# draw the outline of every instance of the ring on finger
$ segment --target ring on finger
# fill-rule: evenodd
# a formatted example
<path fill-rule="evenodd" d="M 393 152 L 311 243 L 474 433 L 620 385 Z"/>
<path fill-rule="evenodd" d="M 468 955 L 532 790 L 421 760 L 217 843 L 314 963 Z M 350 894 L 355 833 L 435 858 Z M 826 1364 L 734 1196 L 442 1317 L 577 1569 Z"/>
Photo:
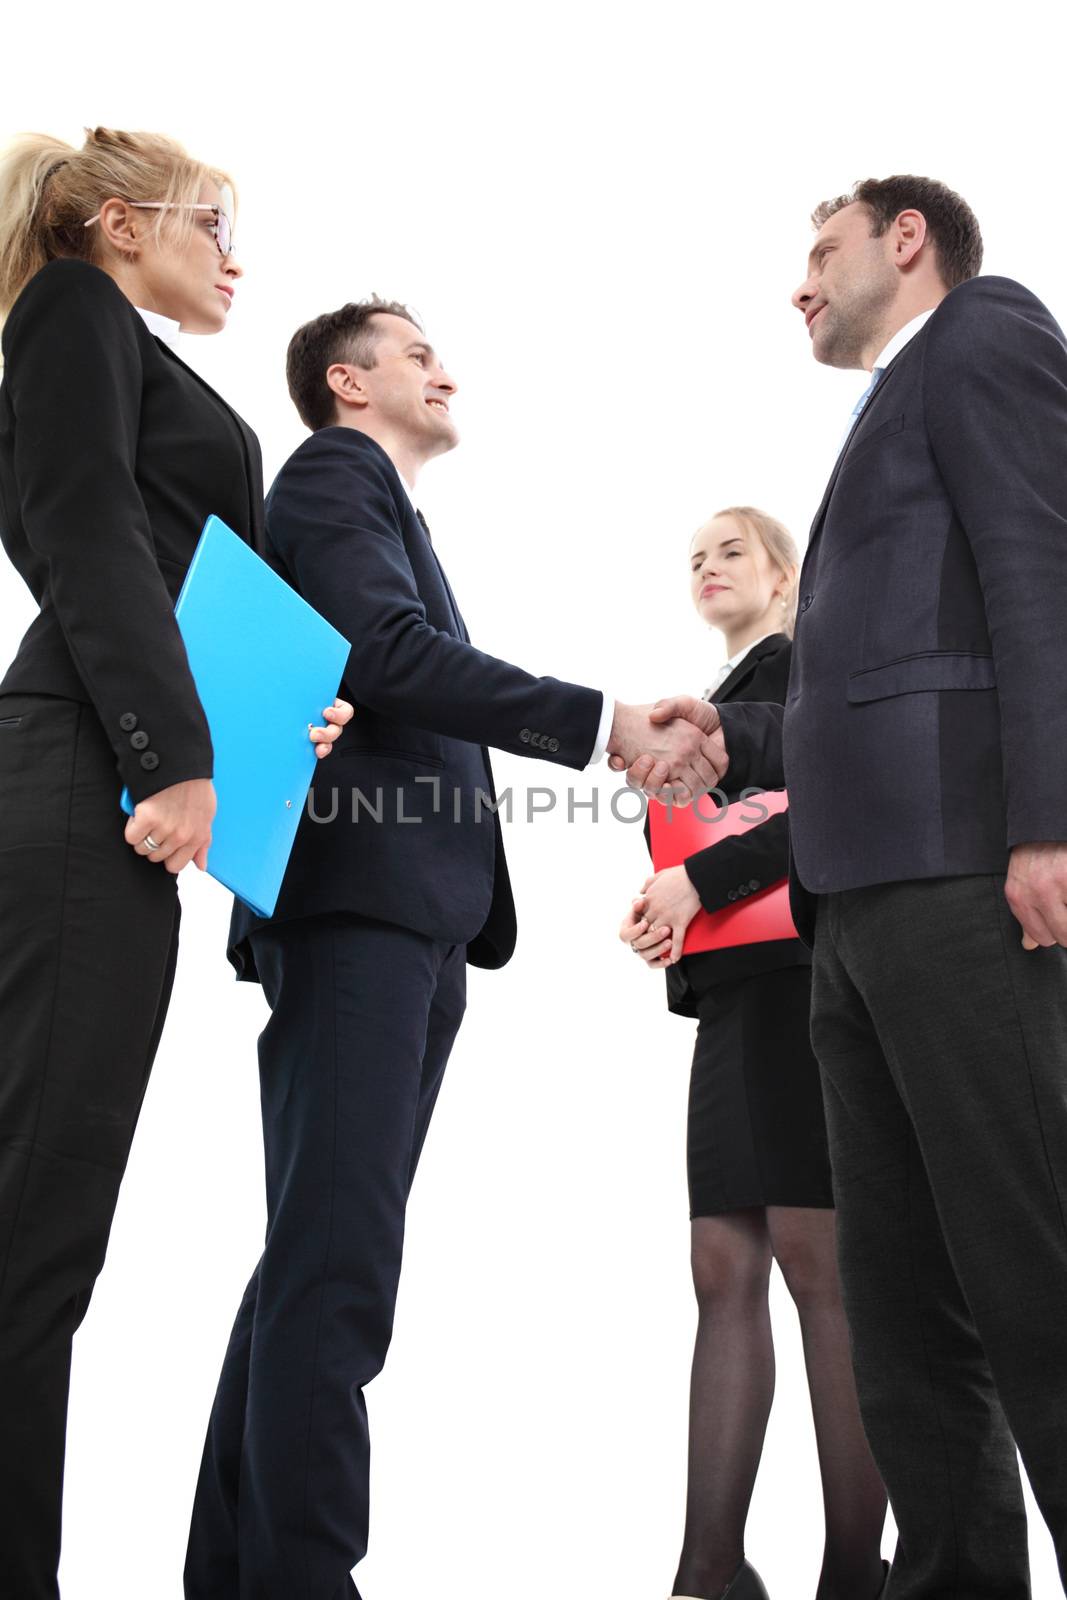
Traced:
<path fill-rule="evenodd" d="M 155 851 L 160 849 L 161 845 L 152 838 L 151 834 L 145 835 L 144 843 L 148 846 L 150 851 Z"/>

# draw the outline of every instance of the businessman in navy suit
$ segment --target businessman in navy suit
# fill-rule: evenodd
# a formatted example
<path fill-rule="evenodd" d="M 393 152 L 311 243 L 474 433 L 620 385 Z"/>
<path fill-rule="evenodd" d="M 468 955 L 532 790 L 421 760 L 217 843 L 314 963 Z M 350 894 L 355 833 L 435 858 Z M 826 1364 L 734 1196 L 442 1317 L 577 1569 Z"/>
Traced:
<path fill-rule="evenodd" d="M 241 977 L 260 980 L 273 1013 L 259 1041 L 268 1211 L 267 1245 L 238 1312 L 213 1408 L 195 1502 L 186 1569 L 187 1600 L 334 1600 L 358 1594 L 349 1574 L 366 1549 L 368 1444 L 363 1388 L 381 1368 L 390 1339 L 408 1193 L 465 1001 L 465 964 L 501 967 L 513 952 L 516 924 L 486 745 L 580 769 L 606 748 L 632 761 L 645 750 L 661 754 L 682 789 L 699 790 L 716 781 L 716 747 L 686 720 L 657 727 L 645 709 L 615 704 L 598 690 L 531 674 L 474 648 L 412 492 L 421 466 L 458 442 L 450 406 L 456 387 L 406 307 L 373 299 L 318 318 L 293 336 L 287 362 L 290 393 L 311 435 L 286 463 L 267 496 L 267 554 L 291 584 L 353 641 L 345 682 L 356 714 L 333 750 L 333 782 L 315 780 L 275 915 L 265 922 L 238 905 L 232 921 L 230 955 Z"/>
<path fill-rule="evenodd" d="M 786 705 L 726 704 L 703 715 L 724 734 L 731 782 L 789 786 L 794 919 L 813 950 L 812 1036 L 822 1073 L 838 1221 L 841 1272 L 863 1419 L 900 1531 L 887 1600 L 1026 1600 L 1030 1593 L 1026 1524 L 1016 1444 L 1067 1577 L 1067 491 L 1067 344 L 1053 316 L 1029 290 L 1006 278 L 980 276 L 982 238 L 970 207 L 935 180 L 893 176 L 819 207 L 807 275 L 795 294 L 819 362 L 871 373 L 808 538 Z M 655 783 L 647 759 L 631 768 L 631 781 Z M 700 708 L 675 700 L 663 715 Z"/>

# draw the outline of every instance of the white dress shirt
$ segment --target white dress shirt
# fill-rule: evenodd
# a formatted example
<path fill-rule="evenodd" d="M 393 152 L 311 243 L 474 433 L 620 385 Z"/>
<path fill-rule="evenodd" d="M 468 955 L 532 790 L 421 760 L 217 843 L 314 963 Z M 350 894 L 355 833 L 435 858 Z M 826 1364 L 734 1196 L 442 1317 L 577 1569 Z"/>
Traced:
<path fill-rule="evenodd" d="M 756 645 L 772 635 L 772 633 L 781 630 L 773 630 L 744 647 L 721 666 L 713 683 L 706 689 L 702 698 L 707 701 L 712 701 L 716 692 L 738 665 Z"/>
<path fill-rule="evenodd" d="M 587 767 L 601 760 L 605 753 L 614 718 L 615 706 L 614 698 L 603 692 L 602 710 L 595 743 Z M 398 474 L 413 507 L 417 511 L 418 507 L 411 487 L 402 474 Z"/>
<path fill-rule="evenodd" d="M 931 308 L 919 314 L 898 330 L 872 364 L 872 371 L 876 368 L 885 369 L 890 363 L 905 347 L 931 317 L 935 308 Z"/>
<path fill-rule="evenodd" d="M 135 307 L 151 333 L 172 349 L 176 350 L 181 328 L 180 323 L 151 310 Z"/>

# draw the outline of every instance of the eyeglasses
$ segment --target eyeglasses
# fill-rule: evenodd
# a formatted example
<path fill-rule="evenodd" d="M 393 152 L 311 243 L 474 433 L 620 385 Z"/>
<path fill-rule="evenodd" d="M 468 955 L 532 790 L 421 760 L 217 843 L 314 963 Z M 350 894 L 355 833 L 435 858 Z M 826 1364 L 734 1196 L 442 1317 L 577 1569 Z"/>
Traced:
<path fill-rule="evenodd" d="M 214 222 L 211 230 L 221 256 L 225 257 L 233 253 L 232 224 L 227 210 L 219 204 L 178 203 L 173 202 L 128 202 L 132 207 L 140 209 L 187 209 L 195 211 L 205 211 L 214 213 Z M 99 220 L 102 213 L 98 213 L 82 225 L 87 228 Z"/>

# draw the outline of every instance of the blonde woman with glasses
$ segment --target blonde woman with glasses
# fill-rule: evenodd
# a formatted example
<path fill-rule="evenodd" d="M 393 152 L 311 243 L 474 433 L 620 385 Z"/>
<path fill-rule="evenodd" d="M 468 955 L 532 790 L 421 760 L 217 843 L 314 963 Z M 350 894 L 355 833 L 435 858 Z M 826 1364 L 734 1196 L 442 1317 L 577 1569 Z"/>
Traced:
<path fill-rule="evenodd" d="M 0 160 L 0 305 L 4 374 L 0 395 L 0 539 L 40 607 L 0 685 L 0 1556 L 3 1592 L 21 1600 L 56 1600 L 70 1349 L 103 1262 L 118 1191 L 170 996 L 178 942 L 177 874 L 190 862 L 205 867 L 215 806 L 211 741 L 172 609 L 208 512 L 254 542 L 262 525 L 261 461 L 255 434 L 182 360 L 174 347 L 179 331 L 210 335 L 224 328 L 241 274 L 232 249 L 233 195 L 228 178 L 164 137 L 96 128 L 79 150 L 44 135 L 18 138 Z M 351 710 L 341 707 L 309 735 L 324 756 Z M 137 804 L 127 823 L 117 803 L 124 784 Z"/>

